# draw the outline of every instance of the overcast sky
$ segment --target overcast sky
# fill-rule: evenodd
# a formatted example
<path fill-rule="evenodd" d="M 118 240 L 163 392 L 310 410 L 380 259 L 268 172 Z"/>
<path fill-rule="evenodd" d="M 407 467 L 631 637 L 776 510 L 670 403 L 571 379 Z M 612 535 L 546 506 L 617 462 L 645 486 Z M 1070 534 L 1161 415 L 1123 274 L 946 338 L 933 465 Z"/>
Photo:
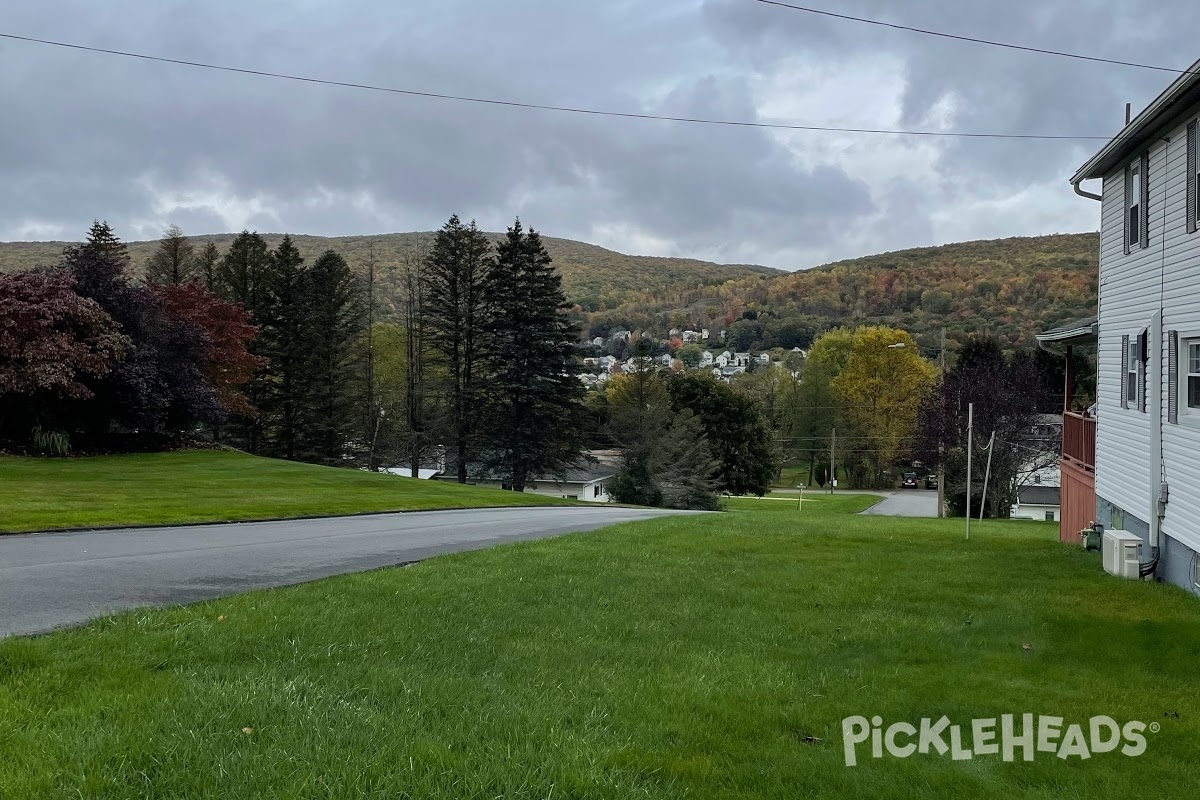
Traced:
<path fill-rule="evenodd" d="M 981 238 L 1095 230 L 1099 204 L 1074 196 L 1066 180 L 1100 142 L 999 142 L 722 128 L 500 108 L 288 82 L 0 40 L 0 240 L 77 239 L 93 218 L 107 218 L 127 240 L 153 238 L 170 222 L 193 234 L 241 230 L 343 235 L 434 229 L 454 212 L 499 230 L 517 215 L 549 235 L 584 240 L 629 253 L 683 256 L 794 269 L 879 251 Z M 838 126 L 1111 136 L 1120 126 L 1126 100 L 1141 108 L 1172 80 L 1171 75 L 983 47 L 793 12 L 748 0 L 140 0 L 6 2 L 0 32 L 235 66 L 426 91 L 659 114 Z M 1200 56 L 1200 6 L 1192 0 L 905 0 L 810 0 L 817 7 L 910 25 L 1183 68 Z"/>

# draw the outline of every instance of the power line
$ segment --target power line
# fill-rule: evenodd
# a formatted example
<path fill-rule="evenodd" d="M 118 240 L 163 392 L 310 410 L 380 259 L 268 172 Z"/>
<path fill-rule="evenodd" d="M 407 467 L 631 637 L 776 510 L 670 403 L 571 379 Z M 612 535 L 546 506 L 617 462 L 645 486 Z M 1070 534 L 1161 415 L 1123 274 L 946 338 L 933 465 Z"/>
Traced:
<path fill-rule="evenodd" d="M 425 98 L 477 104 L 598 116 L 744 128 L 939 138 L 955 138 L 1009 140 L 1081 141 L 1086 140 L 1108 141 L 1113 137 L 1045 134 L 1012 134 L 975 132 L 857 128 L 672 116 L 553 105 L 440 93 L 326 79 L 157 56 L 24 36 L 0 32 L 0 38 L 17 41 L 128 58 L 253 76 Z"/>
<path fill-rule="evenodd" d="M 1200 74 L 1192 71 L 1068 52 L 1015 44 L 891 23 L 873 19 L 859 17 L 782 2 L 778 0 L 754 0 L 755 2 L 806 13 L 936 37 L 1020 51 L 1080 60 L 1170 73 L 1180 75 Z"/>

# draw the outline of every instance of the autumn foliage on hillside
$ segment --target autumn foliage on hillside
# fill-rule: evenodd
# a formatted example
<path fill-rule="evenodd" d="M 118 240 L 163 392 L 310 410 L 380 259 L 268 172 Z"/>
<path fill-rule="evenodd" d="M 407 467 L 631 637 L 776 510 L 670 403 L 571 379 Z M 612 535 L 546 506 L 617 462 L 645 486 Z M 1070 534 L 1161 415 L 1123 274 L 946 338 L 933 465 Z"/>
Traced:
<path fill-rule="evenodd" d="M 884 325 L 911 332 L 922 346 L 936 347 L 944 325 L 952 345 L 975 333 L 989 333 L 1012 345 L 1028 344 L 1037 331 L 1096 311 L 1098 234 L 1076 234 L 972 242 L 882 254 L 781 275 L 744 277 L 716 286 L 676 286 L 637 293 L 619 308 L 589 315 L 590 334 L 601 335 L 614 328 L 660 331 L 671 327 L 728 330 L 727 344 L 740 351 L 809 346 L 819 333 L 841 326 Z"/>

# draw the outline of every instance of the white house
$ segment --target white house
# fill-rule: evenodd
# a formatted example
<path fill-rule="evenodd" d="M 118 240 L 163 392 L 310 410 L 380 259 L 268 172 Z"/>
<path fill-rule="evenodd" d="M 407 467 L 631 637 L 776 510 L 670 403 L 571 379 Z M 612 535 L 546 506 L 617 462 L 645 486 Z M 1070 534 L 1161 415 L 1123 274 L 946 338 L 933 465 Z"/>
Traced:
<path fill-rule="evenodd" d="M 1198 61 L 1079 169 L 1071 181 L 1079 194 L 1101 201 L 1101 233 L 1095 457 L 1096 521 L 1111 529 L 1123 529 L 1140 536 L 1143 571 L 1200 594 L 1200 404 L 1200 204 L 1197 200 L 1200 99 L 1200 65 Z M 1082 181 L 1102 179 L 1100 195 L 1083 189 Z"/>
<path fill-rule="evenodd" d="M 1031 485 L 1018 490 L 1018 499 L 1011 509 L 1011 519 L 1026 519 L 1057 522 L 1060 518 L 1060 486 L 1049 486 Z"/>
<path fill-rule="evenodd" d="M 524 491 L 531 494 L 597 503 L 607 503 L 612 500 L 608 492 L 608 484 L 619 469 L 621 455 L 619 451 L 595 450 L 587 452 L 585 459 L 567 469 L 564 474 L 540 476 L 526 484 Z M 510 485 L 489 475 L 479 475 L 477 466 L 473 465 L 468 471 L 468 484 L 508 490 Z M 443 469 L 434 474 L 435 479 L 449 481 L 456 480 L 452 470 Z"/>
<path fill-rule="evenodd" d="M 714 357 L 711 351 L 706 350 L 702 354 L 700 360 L 701 366 L 711 366 L 714 362 Z"/>

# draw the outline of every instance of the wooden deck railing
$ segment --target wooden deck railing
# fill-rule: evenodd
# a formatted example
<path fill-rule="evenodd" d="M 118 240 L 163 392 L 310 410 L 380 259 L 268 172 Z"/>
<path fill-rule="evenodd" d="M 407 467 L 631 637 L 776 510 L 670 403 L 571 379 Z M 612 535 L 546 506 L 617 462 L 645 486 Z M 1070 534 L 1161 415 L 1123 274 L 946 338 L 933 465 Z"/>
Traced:
<path fill-rule="evenodd" d="M 1095 470 L 1096 418 L 1086 417 L 1080 414 L 1067 412 L 1063 417 L 1063 457 L 1089 470 Z"/>

